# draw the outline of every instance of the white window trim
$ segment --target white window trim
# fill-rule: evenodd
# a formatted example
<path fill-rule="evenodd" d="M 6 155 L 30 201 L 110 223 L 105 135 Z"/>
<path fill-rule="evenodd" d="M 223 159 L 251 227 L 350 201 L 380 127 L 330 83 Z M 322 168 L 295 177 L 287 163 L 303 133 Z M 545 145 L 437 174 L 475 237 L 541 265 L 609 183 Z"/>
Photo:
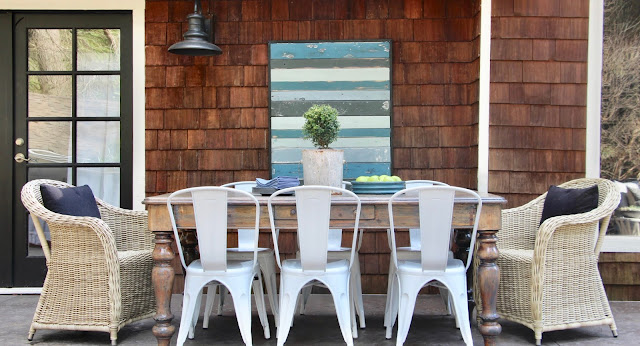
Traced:
<path fill-rule="evenodd" d="M 600 177 L 600 153 L 601 125 L 600 121 L 601 117 L 601 102 L 604 26 L 604 4 L 603 0 L 591 0 L 589 17 L 588 58 L 587 108 L 586 149 L 586 168 L 585 166 L 586 177 L 590 177 L 595 178 Z M 601 252 L 640 252 L 640 237 L 636 236 L 605 236 Z"/>
<path fill-rule="evenodd" d="M 480 60 L 479 83 L 479 104 L 478 127 L 478 150 L 477 187 L 479 192 L 484 193 L 488 193 L 489 157 L 489 124 L 490 102 L 490 79 L 491 35 L 491 0 L 482 0 L 481 4 L 480 23 Z"/>
<path fill-rule="evenodd" d="M 145 0 L 121 0 L 99 1 L 59 0 L 55 1 L 45 0 L 3 0 L 0 9 L 9 10 L 132 10 L 132 67 L 133 73 L 132 78 L 133 124 L 132 191 L 132 203 L 133 209 L 140 210 L 144 209 L 142 202 L 145 197 Z"/>

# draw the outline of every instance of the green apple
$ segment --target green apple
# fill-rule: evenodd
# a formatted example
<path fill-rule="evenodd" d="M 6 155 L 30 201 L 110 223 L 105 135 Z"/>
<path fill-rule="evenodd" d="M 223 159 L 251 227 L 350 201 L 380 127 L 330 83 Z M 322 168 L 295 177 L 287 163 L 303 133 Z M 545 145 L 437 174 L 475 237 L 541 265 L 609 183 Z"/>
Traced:
<path fill-rule="evenodd" d="M 384 175 L 386 176 L 380 176 L 380 181 L 387 182 L 392 182 L 394 181 L 392 177 Z"/>
<path fill-rule="evenodd" d="M 395 181 L 398 182 L 403 180 L 399 177 L 394 175 L 395 176 L 390 177 L 392 178 L 392 181 Z"/>
<path fill-rule="evenodd" d="M 379 181 L 379 176 L 375 175 L 371 176 L 368 179 L 369 182 L 379 182 L 380 180 Z"/>
<path fill-rule="evenodd" d="M 358 182 L 366 182 L 370 179 L 369 178 L 368 176 L 361 176 L 357 177 L 355 181 Z"/>

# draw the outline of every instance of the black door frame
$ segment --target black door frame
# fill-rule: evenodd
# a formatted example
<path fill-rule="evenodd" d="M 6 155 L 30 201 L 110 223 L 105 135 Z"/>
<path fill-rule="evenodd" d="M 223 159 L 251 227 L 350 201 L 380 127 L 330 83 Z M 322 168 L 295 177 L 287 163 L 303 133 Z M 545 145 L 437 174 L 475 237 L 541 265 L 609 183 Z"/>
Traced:
<path fill-rule="evenodd" d="M 121 58 L 120 75 L 121 93 L 120 136 L 121 140 L 120 157 L 120 207 L 131 208 L 132 204 L 133 127 L 132 40 L 132 11 L 8 11 L 0 13 L 0 32 L 7 33 L 0 38 L 0 45 L 13 48 L 0 50 L 0 77 L 0 120 L 0 151 L 7 164 L 0 172 L 0 195 L 5 197 L 0 203 L 0 218 L 4 221 L 4 228 L 0 228 L 0 287 L 30 286 L 35 285 L 24 280 L 31 275 L 39 276 L 46 272 L 44 257 L 27 257 L 22 248 L 26 243 L 26 234 L 15 234 L 16 225 L 27 223 L 27 215 L 20 198 L 20 188 L 17 183 L 19 176 L 26 175 L 26 162 L 17 167 L 13 161 L 13 155 L 19 151 L 13 142 L 17 134 L 26 133 L 26 123 L 20 124 L 16 122 L 18 104 L 15 98 L 27 90 L 16 89 L 17 77 L 15 73 L 16 62 L 14 56 L 20 47 L 16 47 L 14 22 L 18 23 L 21 16 L 27 16 L 32 20 L 40 16 L 47 22 L 52 21 L 67 27 L 67 23 L 58 18 L 52 19 L 56 15 L 78 15 L 79 20 L 69 24 L 68 27 L 102 27 L 117 28 L 121 29 Z M 21 266 L 30 273 L 23 273 Z M 104 14 L 110 15 L 107 21 Z"/>
<path fill-rule="evenodd" d="M 13 68 L 13 49 L 0 49 L 0 70 L 0 154 L 0 158 L 4 163 L 3 167 L 13 167 Z M 1 224 L 0 233 L 2 237 L 0 244 L 0 263 L 9 265 L 0 265 L 0 287 L 7 287 L 12 285 L 13 269 L 13 223 L 12 219 L 13 211 L 13 169 L 0 169 L 0 216 Z M 1 12 L 0 17 L 0 32 L 6 33 L 0 36 L 0 47 L 13 47 L 12 23 L 13 19 L 12 12 Z"/>

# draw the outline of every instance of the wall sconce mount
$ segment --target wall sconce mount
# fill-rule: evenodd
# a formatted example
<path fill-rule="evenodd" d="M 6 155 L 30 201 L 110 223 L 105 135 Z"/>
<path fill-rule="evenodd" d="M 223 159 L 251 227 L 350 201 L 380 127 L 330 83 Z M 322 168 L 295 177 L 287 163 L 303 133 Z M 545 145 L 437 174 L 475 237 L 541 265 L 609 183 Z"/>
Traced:
<path fill-rule="evenodd" d="M 223 54 L 221 49 L 213 43 L 213 22 L 210 16 L 205 17 L 201 12 L 201 0 L 195 0 L 194 13 L 189 14 L 187 17 L 189 29 L 183 35 L 184 40 L 170 46 L 168 50 L 171 53 L 192 56 L 211 56 Z"/>

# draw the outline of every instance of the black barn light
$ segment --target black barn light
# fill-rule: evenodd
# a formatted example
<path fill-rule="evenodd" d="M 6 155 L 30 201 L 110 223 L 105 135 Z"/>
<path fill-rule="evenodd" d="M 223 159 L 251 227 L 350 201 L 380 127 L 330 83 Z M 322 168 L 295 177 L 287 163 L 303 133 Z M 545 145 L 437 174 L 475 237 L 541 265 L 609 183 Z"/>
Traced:
<path fill-rule="evenodd" d="M 174 44 L 168 48 L 168 52 L 176 54 L 194 56 L 210 56 L 223 54 L 222 53 L 221 49 L 213 43 L 213 31 L 211 18 L 205 18 L 201 12 L 201 0 L 195 0 L 194 13 L 192 13 L 187 16 L 189 28 L 183 35 L 184 40 Z"/>

